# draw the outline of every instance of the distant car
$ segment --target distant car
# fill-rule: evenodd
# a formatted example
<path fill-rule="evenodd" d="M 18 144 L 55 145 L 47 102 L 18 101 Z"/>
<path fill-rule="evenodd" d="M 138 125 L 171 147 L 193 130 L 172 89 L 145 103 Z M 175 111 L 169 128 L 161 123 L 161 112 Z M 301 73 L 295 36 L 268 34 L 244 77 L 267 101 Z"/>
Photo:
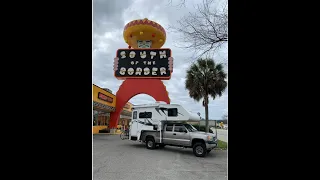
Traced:
<path fill-rule="evenodd" d="M 223 129 L 228 130 L 228 125 L 226 123 L 223 128 Z"/>

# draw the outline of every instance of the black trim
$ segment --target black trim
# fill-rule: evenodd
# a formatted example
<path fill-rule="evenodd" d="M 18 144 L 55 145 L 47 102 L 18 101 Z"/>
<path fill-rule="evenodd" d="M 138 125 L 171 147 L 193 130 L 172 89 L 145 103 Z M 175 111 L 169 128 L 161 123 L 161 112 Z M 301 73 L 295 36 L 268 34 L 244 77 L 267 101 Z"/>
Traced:
<path fill-rule="evenodd" d="M 160 112 L 159 113 L 159 108 L 155 108 L 156 111 L 162 116 Z"/>
<path fill-rule="evenodd" d="M 141 124 L 149 126 L 153 126 L 153 124 L 149 122 L 150 123 L 146 123 L 143 121 L 138 120 L 137 122 Z"/>
<path fill-rule="evenodd" d="M 217 142 L 213 141 L 207 141 L 208 144 L 217 144 Z"/>
<path fill-rule="evenodd" d="M 166 115 L 168 114 L 165 114 L 164 110 L 168 109 L 166 108 L 160 108 L 161 111 Z"/>

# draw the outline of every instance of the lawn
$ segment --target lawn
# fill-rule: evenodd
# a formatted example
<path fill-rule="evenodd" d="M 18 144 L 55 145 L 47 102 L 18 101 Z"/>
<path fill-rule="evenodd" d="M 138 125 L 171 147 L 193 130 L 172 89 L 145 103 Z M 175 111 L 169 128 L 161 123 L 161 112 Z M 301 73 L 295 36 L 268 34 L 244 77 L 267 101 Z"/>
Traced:
<path fill-rule="evenodd" d="M 218 144 L 217 148 L 222 149 L 227 149 L 227 143 L 223 141 L 219 140 L 218 139 Z"/>

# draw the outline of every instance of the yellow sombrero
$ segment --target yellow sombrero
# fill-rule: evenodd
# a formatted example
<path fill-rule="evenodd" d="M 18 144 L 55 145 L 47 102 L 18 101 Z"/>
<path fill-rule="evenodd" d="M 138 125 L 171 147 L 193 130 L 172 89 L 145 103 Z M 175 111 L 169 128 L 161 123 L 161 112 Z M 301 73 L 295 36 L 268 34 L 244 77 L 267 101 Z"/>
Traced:
<path fill-rule="evenodd" d="M 160 48 L 164 45 L 166 38 L 166 33 L 163 27 L 159 24 L 146 18 L 142 19 L 134 20 L 130 22 L 125 26 L 123 34 L 124 39 L 126 43 L 130 46 L 134 48 L 137 48 L 137 40 L 151 40 L 152 44 L 151 48 Z"/>

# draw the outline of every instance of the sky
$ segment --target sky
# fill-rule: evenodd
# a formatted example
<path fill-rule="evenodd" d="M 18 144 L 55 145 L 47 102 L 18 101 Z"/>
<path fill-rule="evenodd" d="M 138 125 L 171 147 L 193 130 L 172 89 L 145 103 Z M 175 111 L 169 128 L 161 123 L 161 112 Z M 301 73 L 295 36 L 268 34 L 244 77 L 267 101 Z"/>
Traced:
<path fill-rule="evenodd" d="M 133 20 L 147 18 L 160 24 L 166 30 L 167 38 L 163 48 L 171 48 L 174 61 L 174 69 L 170 80 L 163 80 L 171 100 L 171 104 L 180 104 L 188 110 L 195 113 L 200 112 L 202 118 L 205 116 L 205 111 L 202 105 L 202 101 L 198 102 L 189 97 L 188 91 L 185 87 L 185 80 L 186 72 L 194 55 L 190 50 L 184 49 L 178 46 L 181 34 L 169 30 L 168 27 L 177 25 L 178 20 L 189 13 L 195 11 L 195 5 L 202 2 L 199 0 L 186 0 L 185 6 L 178 6 L 181 0 L 172 0 L 172 4 L 168 4 L 169 0 L 93 0 L 93 47 L 92 51 L 93 61 L 92 67 L 93 75 L 92 80 L 94 84 L 100 87 L 110 89 L 115 95 L 123 81 L 116 79 L 113 74 L 113 62 L 117 49 L 128 47 L 123 38 L 123 29 L 126 24 Z M 223 95 L 213 100 L 209 98 L 209 119 L 219 120 L 223 115 L 228 113 L 228 87 Z M 150 95 L 141 94 L 132 98 L 130 102 L 134 104 L 141 104 L 154 103 L 155 101 Z M 225 62 L 228 57 L 227 44 L 215 53 L 214 58 L 216 62 Z M 224 69 L 228 72 L 227 67 Z"/>

